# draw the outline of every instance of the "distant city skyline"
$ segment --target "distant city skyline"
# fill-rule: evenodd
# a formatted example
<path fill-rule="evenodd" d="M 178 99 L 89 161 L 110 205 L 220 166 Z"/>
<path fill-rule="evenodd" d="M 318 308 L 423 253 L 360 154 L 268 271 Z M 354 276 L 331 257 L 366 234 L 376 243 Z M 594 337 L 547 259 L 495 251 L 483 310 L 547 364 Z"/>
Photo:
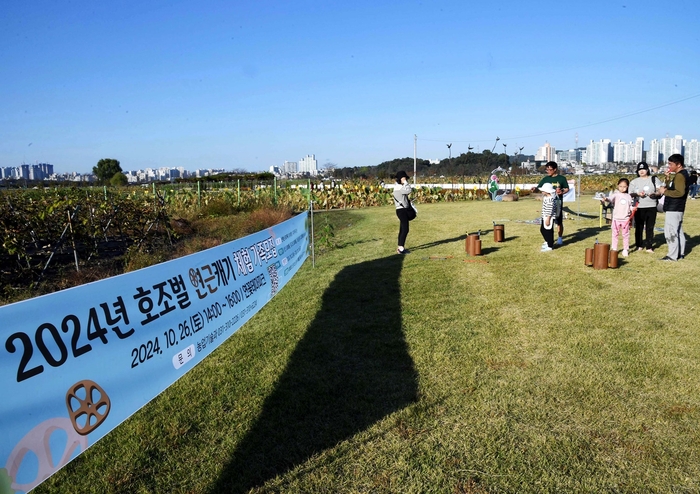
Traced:
<path fill-rule="evenodd" d="M 533 153 L 521 152 L 518 147 L 510 156 L 520 154 L 534 157 L 535 161 L 577 162 L 590 166 L 596 166 L 607 163 L 639 163 L 643 158 L 652 166 L 663 164 L 671 154 L 678 153 L 684 155 L 686 167 L 700 168 L 700 142 L 696 139 L 685 139 L 680 135 L 647 141 L 642 137 L 637 137 L 632 141 L 626 142 L 619 139 L 614 142 L 608 138 L 591 141 L 584 146 L 559 149 L 547 141 Z M 129 170 L 122 165 L 122 169 L 130 183 L 136 183 L 211 175 L 231 171 L 235 168 L 200 168 L 189 170 L 183 167 L 148 167 L 143 169 Z M 24 164 L 14 167 L 0 167 L 0 180 L 22 178 L 32 180 L 46 179 L 54 173 L 54 165 L 47 163 Z M 270 166 L 268 170 L 245 170 L 253 173 L 264 171 L 269 171 L 277 175 L 308 174 L 315 177 L 322 171 L 314 154 L 308 154 L 296 162 L 285 161 L 279 166 Z M 54 174 L 72 177 L 75 181 L 92 175 L 92 171 L 83 174 L 74 170 L 58 171 Z M 432 162 L 440 162 L 439 158 L 416 157 L 420 159 L 426 159 Z M 472 152 L 482 152 L 473 148 Z M 377 166 L 379 162 L 367 166 Z M 403 158 L 398 156 L 392 159 Z M 499 154 L 503 153 L 495 150 Z"/>
<path fill-rule="evenodd" d="M 561 152 L 547 142 L 539 148 L 535 157 L 535 161 L 573 161 L 582 162 L 590 166 L 594 166 L 609 163 L 638 163 L 644 160 L 651 166 L 657 166 L 664 163 L 673 154 L 680 154 L 684 156 L 686 167 L 700 167 L 700 142 L 696 139 L 685 139 L 680 135 L 650 140 L 646 149 L 644 137 L 637 137 L 634 141 L 626 142 L 619 140 L 613 143 L 610 139 L 591 140 L 585 147 L 572 148 L 566 151 L 566 158 Z"/>
<path fill-rule="evenodd" d="M 681 134 L 671 137 L 655 138 L 648 141 L 643 137 L 638 137 L 628 143 L 619 139 L 614 142 L 608 137 L 586 143 L 579 143 L 578 147 L 559 148 L 546 141 L 533 152 L 521 151 L 524 156 L 534 156 L 536 161 L 559 161 L 562 152 L 567 152 L 567 158 L 563 161 L 583 161 L 589 165 L 598 165 L 602 163 L 635 163 L 641 161 L 642 149 L 650 166 L 656 166 L 672 154 L 679 153 L 686 157 L 686 166 L 695 168 L 700 167 L 700 142 L 696 139 L 684 139 Z M 122 169 L 130 182 L 138 182 L 195 176 L 204 176 L 218 172 L 231 171 L 239 167 L 214 166 L 210 168 L 195 168 L 158 166 L 138 169 L 129 169 L 122 164 Z M 283 174 L 308 173 L 312 176 L 317 176 L 324 166 L 319 164 L 315 154 L 308 154 L 297 162 L 285 161 L 278 165 L 271 165 L 265 170 L 245 170 L 251 173 L 269 171 L 279 175 Z M 55 165 L 46 163 L 24 163 L 27 169 L 19 175 L 16 171 L 22 166 L 0 166 L 0 179 L 16 178 L 20 176 L 31 180 L 34 172 L 31 166 L 40 168 L 50 166 L 51 172 L 44 171 L 45 177 L 53 173 Z M 92 170 L 82 173 L 75 170 L 59 170 L 55 173 L 63 175 L 92 175 Z M 574 155 L 579 159 L 568 159 L 568 152 L 577 149 L 587 149 L 583 154 Z M 419 154 L 417 159 L 424 159 L 434 162 L 445 158 L 424 157 Z M 365 166 L 376 166 L 380 163 L 407 156 L 396 156 L 380 162 L 372 163 Z M 502 153 L 507 147 L 494 149 L 494 153 Z M 451 154 L 454 156 L 466 153 L 468 150 Z M 485 150 L 472 149 L 471 151 L 480 153 Z M 510 155 L 514 155 L 520 148 L 516 148 Z M 591 154 L 589 148 L 593 149 L 595 153 Z"/>

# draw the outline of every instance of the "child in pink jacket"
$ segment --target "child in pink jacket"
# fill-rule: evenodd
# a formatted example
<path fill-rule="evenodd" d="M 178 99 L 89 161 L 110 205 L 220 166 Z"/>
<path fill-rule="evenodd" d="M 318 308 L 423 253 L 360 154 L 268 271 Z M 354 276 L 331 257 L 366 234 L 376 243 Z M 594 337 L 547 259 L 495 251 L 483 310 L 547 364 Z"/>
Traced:
<path fill-rule="evenodd" d="M 627 258 L 629 251 L 629 237 L 633 199 L 628 192 L 629 182 L 627 178 L 621 178 L 618 182 L 616 191 L 612 193 L 609 198 L 602 200 L 613 204 L 612 221 L 612 237 L 611 250 L 617 250 L 618 246 L 618 237 L 621 232 L 623 240 L 623 247 L 622 256 Z"/>

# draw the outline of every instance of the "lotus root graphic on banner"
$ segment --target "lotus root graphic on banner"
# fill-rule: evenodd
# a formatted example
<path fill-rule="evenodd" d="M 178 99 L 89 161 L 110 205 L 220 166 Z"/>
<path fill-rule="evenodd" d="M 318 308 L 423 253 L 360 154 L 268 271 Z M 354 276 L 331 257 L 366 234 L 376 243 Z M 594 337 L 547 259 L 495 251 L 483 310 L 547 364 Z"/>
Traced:
<path fill-rule="evenodd" d="M 29 491 L 104 436 L 186 373 L 235 332 L 277 293 L 297 271 L 309 254 L 308 214 L 300 214 L 293 218 L 266 230 L 211 249 L 141 270 L 6 306 L 0 307 L 0 379 L 4 397 L 0 404 L 0 493 Z"/>

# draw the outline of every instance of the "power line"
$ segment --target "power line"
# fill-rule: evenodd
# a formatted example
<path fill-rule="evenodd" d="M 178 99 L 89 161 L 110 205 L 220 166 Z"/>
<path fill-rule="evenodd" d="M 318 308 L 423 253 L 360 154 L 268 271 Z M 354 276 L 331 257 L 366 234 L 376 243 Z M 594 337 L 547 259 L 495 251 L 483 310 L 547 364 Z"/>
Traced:
<path fill-rule="evenodd" d="M 699 97 L 699 93 L 693 95 L 645 109 L 631 112 L 612 117 L 592 123 L 579 125 L 561 129 L 525 135 L 502 138 L 504 140 L 512 140 L 543 136 L 576 130 L 614 121 L 637 115 L 673 105 Z M 483 139 L 455 140 L 451 139 L 449 142 L 458 142 L 462 143 L 467 142 L 490 142 L 492 139 Z M 437 142 L 447 142 L 449 140 L 439 139 L 420 139 L 424 141 Z"/>

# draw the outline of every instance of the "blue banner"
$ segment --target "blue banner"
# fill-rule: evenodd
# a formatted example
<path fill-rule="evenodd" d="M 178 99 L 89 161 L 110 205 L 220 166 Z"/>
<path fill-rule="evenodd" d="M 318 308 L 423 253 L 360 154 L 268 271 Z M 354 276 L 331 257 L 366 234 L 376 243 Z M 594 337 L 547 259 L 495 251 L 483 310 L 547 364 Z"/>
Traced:
<path fill-rule="evenodd" d="M 297 271 L 308 255 L 309 239 L 308 214 L 301 214 L 272 228 L 211 249 L 141 270 L 10 305 L 0 307 L 0 380 L 4 398 L 0 404 L 0 467 L 0 493 L 29 491 L 116 427 L 195 366 L 236 331 L 278 292 Z"/>

